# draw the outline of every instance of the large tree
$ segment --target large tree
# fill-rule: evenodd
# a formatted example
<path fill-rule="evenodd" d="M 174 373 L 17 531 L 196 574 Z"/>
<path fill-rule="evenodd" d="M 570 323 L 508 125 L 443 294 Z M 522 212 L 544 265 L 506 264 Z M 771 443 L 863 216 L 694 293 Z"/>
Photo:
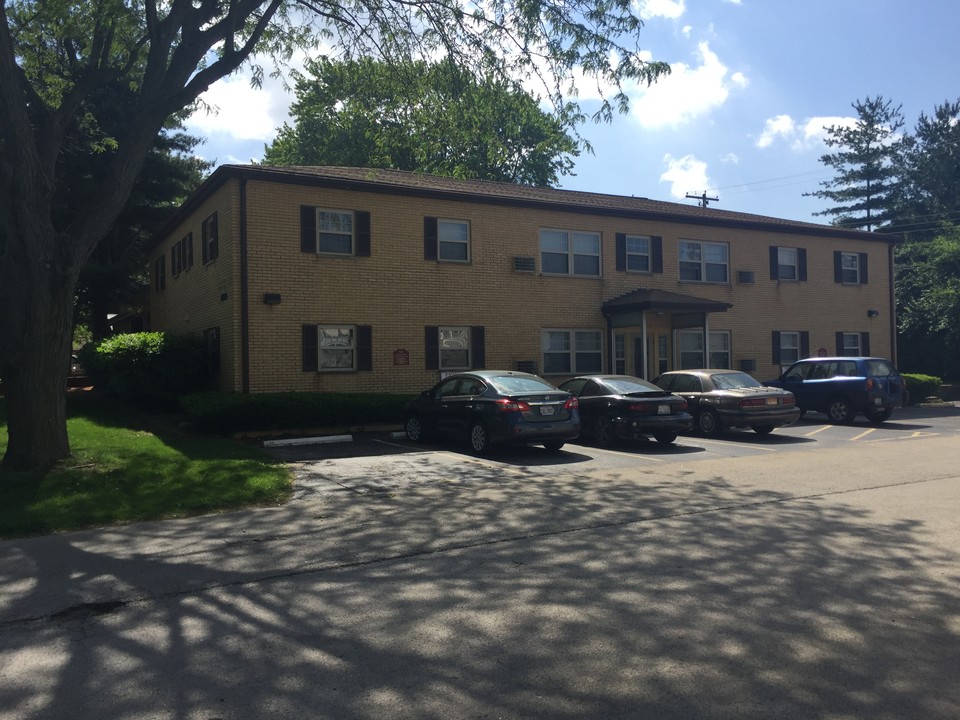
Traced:
<path fill-rule="evenodd" d="M 69 455 L 65 378 L 71 347 L 73 301 L 80 271 L 123 209 L 145 159 L 167 119 L 192 104 L 215 81 L 237 70 L 256 50 L 282 63 L 297 47 L 314 54 L 322 41 L 330 56 L 399 58 L 445 56 L 478 75 L 488 68 L 507 77 L 539 76 L 555 107 L 563 107 L 575 71 L 582 70 L 610 91 L 596 115 L 606 119 L 628 102 L 620 83 L 631 78 L 652 82 L 669 68 L 646 60 L 638 44 L 642 23 L 631 0 L 500 0 L 469 5 L 421 0 L 163 0 L 4 0 L 0 10 L 0 348 L 0 371 L 6 391 L 8 443 L 2 466 L 14 470 L 41 469 Z M 64 154 L 76 146 L 75 137 L 86 137 L 92 177 L 75 187 L 63 176 Z M 108 95 L 124 96 L 125 123 L 113 134 L 96 114 Z M 62 216 L 63 195 L 82 193 L 76 212 Z"/>
<path fill-rule="evenodd" d="M 899 132 L 903 125 L 901 106 L 894 107 L 891 101 L 878 96 L 855 101 L 852 105 L 857 115 L 853 126 L 841 124 L 826 127 L 825 145 L 838 150 L 821 156 L 820 162 L 834 170 L 836 175 L 831 179 L 820 183 L 823 189 L 804 194 L 837 203 L 815 215 L 834 217 L 834 224 L 869 230 L 889 220 L 894 212 L 895 193 L 899 170 L 903 139 Z"/>
<path fill-rule="evenodd" d="M 569 173 L 581 147 L 567 131 L 578 123 L 580 114 L 551 114 L 542 109 L 534 97 L 508 81 L 488 76 L 479 79 L 448 61 L 433 63 L 415 61 L 391 65 L 369 58 L 340 62 L 322 58 L 306 65 L 306 73 L 296 81 L 296 100 L 291 107 L 293 126 L 285 124 L 265 150 L 263 163 L 273 165 L 323 165 L 391 168 L 464 178 L 503 181 L 542 186 L 556 185 L 558 176 Z"/>

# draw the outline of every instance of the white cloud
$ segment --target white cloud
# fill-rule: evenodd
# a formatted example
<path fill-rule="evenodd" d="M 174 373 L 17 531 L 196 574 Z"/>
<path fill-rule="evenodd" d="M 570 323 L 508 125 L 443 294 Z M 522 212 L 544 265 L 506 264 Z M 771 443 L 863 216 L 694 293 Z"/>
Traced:
<path fill-rule="evenodd" d="M 660 176 L 660 182 L 667 182 L 671 184 L 670 194 L 673 198 L 685 198 L 687 193 L 702 192 L 711 185 L 707 172 L 707 164 L 692 155 L 687 155 L 681 158 L 675 158 L 667 153 L 663 158 L 663 162 L 667 169 Z"/>
<path fill-rule="evenodd" d="M 700 63 L 697 67 L 683 63 L 671 63 L 672 71 L 670 75 L 662 78 L 650 87 L 638 86 L 631 91 L 631 115 L 637 118 L 642 126 L 647 129 L 675 127 L 707 114 L 727 101 L 732 88 L 744 88 L 750 81 L 739 71 L 728 78 L 728 69 L 710 49 L 708 43 L 702 42 L 697 45 Z"/>
<path fill-rule="evenodd" d="M 824 116 L 808 118 L 801 123 L 797 123 L 788 115 L 778 115 L 765 121 L 764 128 L 755 143 L 756 147 L 763 149 L 771 146 L 779 140 L 784 142 L 796 151 L 800 151 L 821 146 L 827 134 L 826 128 L 835 126 L 852 127 L 856 124 L 856 119 L 851 117 Z"/>
<path fill-rule="evenodd" d="M 740 160 L 739 156 L 732 152 L 724 156 L 722 159 L 723 162 L 736 165 L 739 164 Z"/>
<path fill-rule="evenodd" d="M 271 139 L 275 130 L 286 118 L 289 99 L 281 88 L 265 86 L 261 89 L 251 87 L 248 74 L 242 74 L 218 80 L 201 97 L 212 109 L 210 113 L 201 108 L 187 121 L 189 132 L 210 137 L 225 135 L 237 140 Z"/>
<path fill-rule="evenodd" d="M 685 13 L 685 0 L 638 0 L 637 5 L 639 15 L 642 19 L 647 20 L 652 18 L 659 17 L 676 20 Z"/>

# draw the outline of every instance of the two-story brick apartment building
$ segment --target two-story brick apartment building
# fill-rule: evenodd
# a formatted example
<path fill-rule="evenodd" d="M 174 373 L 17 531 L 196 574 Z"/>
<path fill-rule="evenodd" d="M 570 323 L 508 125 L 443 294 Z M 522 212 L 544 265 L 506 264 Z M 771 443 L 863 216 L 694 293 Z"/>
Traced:
<path fill-rule="evenodd" d="M 205 335 L 222 390 L 249 392 L 302 391 L 419 391 L 448 371 L 481 367 L 532 370 L 556 382 L 576 373 L 614 371 L 652 378 L 667 369 L 701 366 L 741 368 L 762 379 L 778 375 L 782 364 L 816 353 L 895 355 L 892 236 L 637 198 L 451 179 L 398 171 L 318 167 L 221 166 L 183 206 L 152 248 L 151 329 Z"/>

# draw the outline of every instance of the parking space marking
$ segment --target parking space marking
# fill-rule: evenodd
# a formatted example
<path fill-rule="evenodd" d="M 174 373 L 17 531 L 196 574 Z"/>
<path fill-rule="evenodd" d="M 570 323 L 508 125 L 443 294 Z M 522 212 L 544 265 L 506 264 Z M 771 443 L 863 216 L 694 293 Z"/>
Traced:
<path fill-rule="evenodd" d="M 718 445 L 729 447 L 732 445 L 737 448 L 741 448 L 753 450 L 760 452 L 767 452 L 772 453 L 778 451 L 778 448 L 772 447 L 767 447 L 759 446 L 738 442 L 734 444 L 729 441 L 719 440 L 699 439 L 698 442 L 702 443 Z"/>
<path fill-rule="evenodd" d="M 877 428 L 871 428 L 849 439 L 850 442 L 854 442 L 875 432 Z"/>
<path fill-rule="evenodd" d="M 829 425 L 823 425 L 817 429 L 807 433 L 805 433 L 804 437 L 810 437 L 833 427 Z"/>
<path fill-rule="evenodd" d="M 591 451 L 632 458 L 646 460 L 652 462 L 664 462 L 663 459 L 651 457 L 645 454 L 638 452 L 633 453 L 624 451 L 620 451 L 604 448 L 591 448 Z"/>

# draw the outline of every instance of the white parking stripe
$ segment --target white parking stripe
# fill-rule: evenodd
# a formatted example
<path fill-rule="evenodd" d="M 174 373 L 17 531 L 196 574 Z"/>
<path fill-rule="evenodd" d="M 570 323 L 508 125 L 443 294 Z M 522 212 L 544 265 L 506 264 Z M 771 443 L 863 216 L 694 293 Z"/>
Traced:
<path fill-rule="evenodd" d="M 876 431 L 876 428 L 871 428 L 850 439 L 851 442 L 859 440 L 862 438 L 867 436 Z"/>

